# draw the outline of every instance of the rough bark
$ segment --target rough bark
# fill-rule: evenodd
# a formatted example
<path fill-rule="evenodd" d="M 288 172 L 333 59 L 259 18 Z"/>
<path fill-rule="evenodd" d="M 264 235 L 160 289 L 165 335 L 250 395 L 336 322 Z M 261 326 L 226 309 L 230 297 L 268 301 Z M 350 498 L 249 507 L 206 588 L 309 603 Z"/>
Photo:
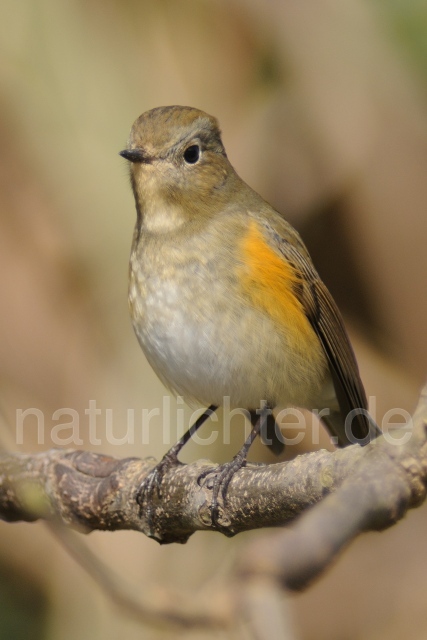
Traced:
<path fill-rule="evenodd" d="M 239 566 L 240 575 L 268 577 L 291 589 L 302 589 L 328 565 L 342 548 L 363 531 L 384 529 L 396 523 L 409 509 L 420 505 L 425 500 L 427 476 L 427 389 L 425 389 L 408 431 L 397 432 L 379 438 L 363 448 L 356 445 L 332 452 L 320 451 L 299 456 L 292 461 L 271 465 L 249 465 L 236 473 L 229 486 L 226 507 L 220 510 L 219 531 L 231 536 L 248 529 L 286 525 L 305 512 L 291 527 L 255 541 Z M 151 523 L 136 501 L 137 490 L 155 464 L 155 459 L 126 458 L 121 460 L 89 452 L 61 450 L 51 450 L 33 455 L 13 454 L 0 456 L 0 518 L 10 522 L 21 520 L 30 522 L 40 518 L 58 521 L 79 531 L 133 529 L 155 537 L 160 543 L 185 542 L 195 531 L 213 529 L 211 518 L 212 482 L 197 482 L 200 473 L 211 463 L 205 461 L 174 467 L 163 478 L 160 496 L 154 491 Z M 400 438 L 408 440 L 403 444 L 396 444 Z"/>

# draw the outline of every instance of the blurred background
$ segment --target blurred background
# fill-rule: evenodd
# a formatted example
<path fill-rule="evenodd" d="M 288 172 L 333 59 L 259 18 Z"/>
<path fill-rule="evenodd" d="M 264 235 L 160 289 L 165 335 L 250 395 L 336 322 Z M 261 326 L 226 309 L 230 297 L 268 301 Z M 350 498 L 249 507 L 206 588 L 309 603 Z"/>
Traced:
<path fill-rule="evenodd" d="M 427 294 L 427 5 L 421 0 L 245 0 L 19 0 L 0 0 L 0 390 L 2 449 L 36 452 L 56 445 L 77 446 L 117 456 L 161 456 L 177 437 L 172 428 L 169 442 L 164 442 L 162 416 L 153 416 L 146 444 L 141 441 L 140 412 L 162 406 L 165 391 L 148 366 L 133 334 L 127 310 L 127 264 L 135 216 L 126 163 L 118 155 L 137 115 L 158 105 L 181 104 L 201 108 L 219 119 L 228 156 L 240 175 L 299 228 L 320 271 L 346 317 L 376 420 L 393 407 L 412 412 L 427 371 Z M 308 592 L 288 598 L 287 605 L 296 640 L 373 640 L 427 637 L 427 555 L 425 551 L 427 508 L 423 506 L 390 531 L 362 536 Z M 143 628 L 116 608 L 42 524 L 0 524 L 0 638 L 48 640 L 180 637 L 178 633 Z M 226 574 L 243 543 L 259 531 L 228 540 L 219 535 L 198 533 L 184 546 L 162 547 L 134 532 L 94 533 L 84 539 L 88 546 L 142 594 L 152 587 L 168 586 L 192 594 Z M 240 446 L 243 431 L 238 426 L 229 447 L 189 445 L 183 459 L 227 460 Z M 45 419 L 41 428 L 36 415 L 26 415 L 21 441 L 16 435 L 17 413 L 36 408 Z M 127 410 L 135 411 L 135 443 L 128 441 Z M 256 444 L 251 458 L 273 462 L 263 446 Z M 90 430 L 89 401 L 100 410 Z M 111 409 L 110 437 L 106 437 L 107 409 Z M 210 638 L 213 634 L 198 632 L 183 637 Z M 66 426 L 74 418 L 79 428 Z M 171 401 L 172 417 L 178 405 Z"/>

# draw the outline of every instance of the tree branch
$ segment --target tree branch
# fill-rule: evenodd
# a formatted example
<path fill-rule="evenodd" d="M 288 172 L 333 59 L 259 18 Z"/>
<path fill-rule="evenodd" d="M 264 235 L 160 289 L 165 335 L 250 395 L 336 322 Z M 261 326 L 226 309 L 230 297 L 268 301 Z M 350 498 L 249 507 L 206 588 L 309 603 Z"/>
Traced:
<path fill-rule="evenodd" d="M 120 460 L 91 452 L 62 450 L 51 450 L 33 455 L 13 454 L 0 456 L 0 517 L 8 521 L 32 521 L 38 518 L 58 518 L 64 523 L 82 531 L 131 529 L 150 534 L 149 525 L 136 500 L 138 488 L 156 463 L 154 459 L 127 458 Z M 236 473 L 229 486 L 226 511 L 222 510 L 220 520 L 223 531 L 230 536 L 245 530 L 286 524 L 311 505 L 318 502 L 342 483 L 366 457 L 367 448 L 353 447 L 331 453 L 324 450 L 300 456 L 291 461 L 267 466 L 250 464 Z M 212 529 L 210 511 L 212 492 L 209 482 L 199 485 L 197 481 L 202 471 L 208 467 L 217 468 L 204 460 L 187 465 L 181 464 L 166 473 L 162 483 L 162 496 L 153 496 L 154 535 L 161 543 L 186 542 L 194 531 Z"/>
<path fill-rule="evenodd" d="M 226 508 L 221 510 L 220 531 L 231 536 L 244 530 L 288 524 L 303 512 L 307 512 L 288 529 L 261 537 L 246 548 L 238 567 L 238 574 L 246 580 L 268 580 L 291 589 L 302 589 L 328 566 L 341 549 L 363 531 L 385 529 L 400 520 L 409 508 L 418 506 L 425 500 L 427 476 L 427 386 L 423 392 L 412 422 L 407 428 L 379 438 L 363 448 L 356 445 L 332 452 L 320 451 L 300 456 L 291 461 L 268 466 L 251 464 L 237 472 L 229 485 Z M 13 454 L 0 456 L 0 517 L 8 521 L 44 519 L 59 521 L 80 531 L 131 529 L 150 534 L 146 513 L 141 514 L 136 498 L 139 487 L 156 462 L 152 459 L 129 458 L 120 460 L 90 452 L 51 450 L 33 455 Z M 213 529 L 210 514 L 212 491 L 209 481 L 199 485 L 197 479 L 205 467 L 217 468 L 208 462 L 200 461 L 189 465 L 181 464 L 167 472 L 163 479 L 161 496 L 154 495 L 154 537 L 161 543 L 186 542 L 194 531 Z"/>

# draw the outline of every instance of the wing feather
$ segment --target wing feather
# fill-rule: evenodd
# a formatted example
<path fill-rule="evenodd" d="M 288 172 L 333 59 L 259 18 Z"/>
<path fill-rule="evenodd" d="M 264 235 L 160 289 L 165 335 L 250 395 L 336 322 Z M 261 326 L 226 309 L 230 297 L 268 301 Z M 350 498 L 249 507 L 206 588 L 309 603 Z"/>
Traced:
<path fill-rule="evenodd" d="M 357 409 L 367 410 L 367 399 L 354 353 L 339 311 L 331 295 L 317 273 L 306 249 L 299 237 L 294 231 L 296 241 L 291 243 L 285 238 L 281 237 L 268 225 L 269 231 L 273 233 L 278 245 L 278 249 L 283 256 L 295 269 L 296 273 L 301 275 L 300 281 L 294 292 L 301 302 L 310 323 L 319 338 L 326 354 L 339 406 L 344 420 L 350 411 Z M 365 439 L 370 434 L 370 419 L 366 413 L 362 412 L 355 415 L 352 424 L 352 433 L 358 439 Z M 349 444 L 341 432 L 340 439 L 342 444 Z"/>

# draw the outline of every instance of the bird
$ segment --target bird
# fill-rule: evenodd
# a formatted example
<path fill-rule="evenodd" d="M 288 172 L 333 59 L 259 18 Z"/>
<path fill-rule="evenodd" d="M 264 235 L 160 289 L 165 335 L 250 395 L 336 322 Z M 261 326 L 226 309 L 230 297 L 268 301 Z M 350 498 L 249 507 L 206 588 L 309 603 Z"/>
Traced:
<path fill-rule="evenodd" d="M 228 398 L 231 406 L 249 410 L 253 430 L 233 460 L 220 466 L 213 479 L 212 524 L 218 528 L 228 486 L 235 472 L 245 465 L 249 448 L 260 431 L 277 453 L 283 448 L 271 410 L 282 405 L 322 411 L 322 420 L 340 448 L 353 443 L 366 444 L 381 432 L 369 414 L 367 400 L 358 365 L 339 310 L 315 268 L 301 237 L 286 219 L 240 178 L 226 155 L 217 118 L 193 107 L 174 105 L 154 108 L 143 113 L 133 124 L 127 146 L 119 154 L 129 162 L 131 184 L 135 200 L 136 218 L 129 265 L 129 305 L 134 330 L 149 364 L 168 389 L 188 401 L 208 409 L 160 461 L 140 488 L 138 502 L 146 507 L 156 487 L 160 496 L 163 475 L 170 466 L 178 463 L 178 453 L 197 428 Z"/>

